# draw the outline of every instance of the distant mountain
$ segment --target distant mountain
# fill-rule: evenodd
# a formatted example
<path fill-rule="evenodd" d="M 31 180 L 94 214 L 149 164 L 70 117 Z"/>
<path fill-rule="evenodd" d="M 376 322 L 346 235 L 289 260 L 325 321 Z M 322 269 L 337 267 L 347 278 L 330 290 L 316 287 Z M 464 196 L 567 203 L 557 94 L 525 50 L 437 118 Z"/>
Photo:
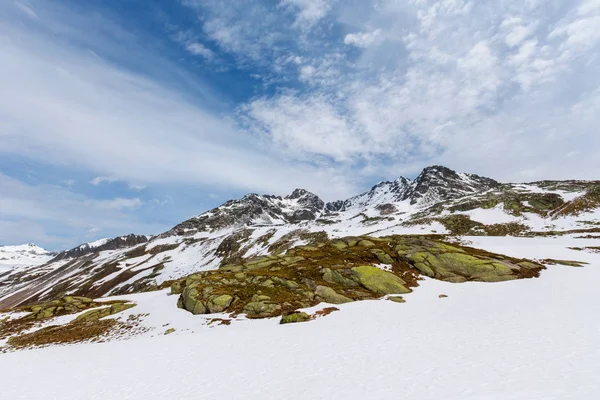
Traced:
<path fill-rule="evenodd" d="M 0 259 L 23 267 L 0 272 L 0 308 L 71 294 L 96 297 L 150 290 L 195 272 L 219 268 L 223 263 L 231 263 L 243 257 L 276 254 L 294 246 L 321 242 L 328 238 L 367 235 L 373 236 L 415 234 L 462 235 L 541 235 L 574 233 L 589 235 L 600 233 L 600 181 L 548 181 L 523 184 L 507 184 L 473 174 L 459 173 L 442 166 L 433 166 L 424 169 L 414 181 L 403 177 L 373 186 L 371 190 L 353 197 L 325 204 L 316 194 L 298 188 L 285 197 L 269 195 L 249 194 L 184 221 L 162 234 L 152 237 L 133 234 L 84 244 L 57 254 L 49 254 L 42 249 L 26 246 L 18 250 L 0 247 Z"/>
<path fill-rule="evenodd" d="M 25 244 L 27 245 L 7 246 L 0 246 L 0 273 L 6 270 L 21 266 L 39 265 L 48 262 L 53 257 L 55 253 L 52 253 L 34 244 Z"/>

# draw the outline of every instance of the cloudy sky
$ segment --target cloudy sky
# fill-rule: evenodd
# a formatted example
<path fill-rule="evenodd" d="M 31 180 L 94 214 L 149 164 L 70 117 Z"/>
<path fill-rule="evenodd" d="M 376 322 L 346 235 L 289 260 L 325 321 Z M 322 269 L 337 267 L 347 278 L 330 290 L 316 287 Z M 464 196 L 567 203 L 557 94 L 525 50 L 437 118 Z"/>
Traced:
<path fill-rule="evenodd" d="M 600 0 L 204 0 L 92 1 L 8 0 L 0 2 L 0 244 L 34 242 L 55 250 L 102 237 L 131 233 L 157 234 L 180 221 L 249 191 L 284 195 L 299 186 L 311 190 L 327 200 L 346 198 L 379 182 L 403 175 L 412 178 L 426 165 L 440 164 L 506 181 L 528 181 L 553 178 L 600 179 Z"/>

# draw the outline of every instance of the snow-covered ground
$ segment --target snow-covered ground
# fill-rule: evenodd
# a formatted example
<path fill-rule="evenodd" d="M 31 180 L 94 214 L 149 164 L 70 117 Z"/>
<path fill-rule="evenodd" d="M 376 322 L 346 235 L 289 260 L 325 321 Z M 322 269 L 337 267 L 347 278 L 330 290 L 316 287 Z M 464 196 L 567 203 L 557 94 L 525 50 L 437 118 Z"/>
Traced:
<path fill-rule="evenodd" d="M 126 341 L 53 347 L 0 355 L 1 398 L 34 400 L 107 399 L 291 399 L 479 399 L 483 400 L 542 399 L 600 399 L 600 321 L 596 316 L 600 307 L 600 254 L 571 250 L 565 247 L 600 246 L 600 240 L 561 238 L 509 238 L 467 237 L 474 246 L 515 256 L 579 260 L 591 263 L 583 268 L 552 266 L 537 279 L 498 283 L 476 283 L 456 284 L 427 280 L 400 304 L 384 300 L 358 302 L 338 306 L 339 311 L 310 322 L 280 326 L 277 319 L 233 321 L 230 326 L 206 326 L 206 319 L 175 308 L 176 296 L 167 296 L 166 291 L 127 296 L 139 303 L 128 313 L 150 313 L 143 322 L 156 330 Z M 178 329 L 167 337 L 161 333 L 171 327 Z"/>

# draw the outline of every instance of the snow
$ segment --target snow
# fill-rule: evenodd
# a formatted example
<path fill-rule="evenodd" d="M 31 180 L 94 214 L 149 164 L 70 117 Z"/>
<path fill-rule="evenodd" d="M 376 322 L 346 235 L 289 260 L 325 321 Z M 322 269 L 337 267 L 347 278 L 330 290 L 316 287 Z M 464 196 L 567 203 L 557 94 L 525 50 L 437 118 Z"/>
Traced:
<path fill-rule="evenodd" d="M 125 313 L 149 313 L 142 322 L 156 329 L 126 341 L 63 346 L 4 354 L 0 358 L 3 397 L 12 400 L 62 399 L 211 399 L 215 398 L 246 399 L 372 399 L 376 398 L 500 400 L 533 399 L 600 399 L 600 319 L 593 318 L 600 306 L 596 283 L 600 281 L 600 255 L 566 249 L 571 246 L 599 245 L 600 240 L 566 238 L 506 238 L 480 237 L 466 238 L 475 246 L 519 257 L 575 259 L 591 263 L 583 269 L 552 265 L 540 278 L 500 283 L 477 283 L 455 284 L 428 279 L 406 297 L 407 303 L 399 304 L 384 300 L 358 302 L 337 306 L 341 310 L 307 323 L 280 326 L 277 319 L 233 321 L 230 326 L 206 326 L 206 319 L 175 308 L 176 296 L 167 296 L 165 291 L 125 296 L 139 304 Z M 177 331 L 165 337 L 162 333 L 170 326 Z M 438 294 L 447 294 L 449 298 L 439 299 Z"/>
<path fill-rule="evenodd" d="M 101 239 L 83 244 L 79 246 L 79 249 L 85 249 L 89 248 L 91 249 L 99 247 L 105 244 L 112 239 L 108 238 L 104 238 L 102 239 Z"/>
<path fill-rule="evenodd" d="M 33 244 L 25 244 L 27 245 L 4 246 L 0 246 L 0 273 L 16 268 L 24 267 L 43 264 L 51 260 L 54 255 L 46 250 Z"/>

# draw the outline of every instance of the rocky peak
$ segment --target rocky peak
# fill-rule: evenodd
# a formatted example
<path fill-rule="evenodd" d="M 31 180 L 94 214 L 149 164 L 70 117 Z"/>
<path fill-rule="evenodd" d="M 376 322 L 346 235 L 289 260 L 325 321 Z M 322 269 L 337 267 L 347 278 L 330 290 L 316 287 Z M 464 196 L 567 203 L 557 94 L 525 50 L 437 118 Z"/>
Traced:
<path fill-rule="evenodd" d="M 431 166 L 424 169 L 418 177 L 414 181 L 410 191 L 407 194 L 407 198 L 411 200 L 411 204 L 417 204 L 425 206 L 441 201 L 463 197 L 471 194 L 483 192 L 500 186 L 500 183 L 492 179 L 472 174 L 458 173 L 444 166 Z"/>
<path fill-rule="evenodd" d="M 316 196 L 304 189 L 298 188 L 297 188 L 289 195 L 284 198 L 289 199 L 298 199 L 308 194 L 309 195 Z"/>

